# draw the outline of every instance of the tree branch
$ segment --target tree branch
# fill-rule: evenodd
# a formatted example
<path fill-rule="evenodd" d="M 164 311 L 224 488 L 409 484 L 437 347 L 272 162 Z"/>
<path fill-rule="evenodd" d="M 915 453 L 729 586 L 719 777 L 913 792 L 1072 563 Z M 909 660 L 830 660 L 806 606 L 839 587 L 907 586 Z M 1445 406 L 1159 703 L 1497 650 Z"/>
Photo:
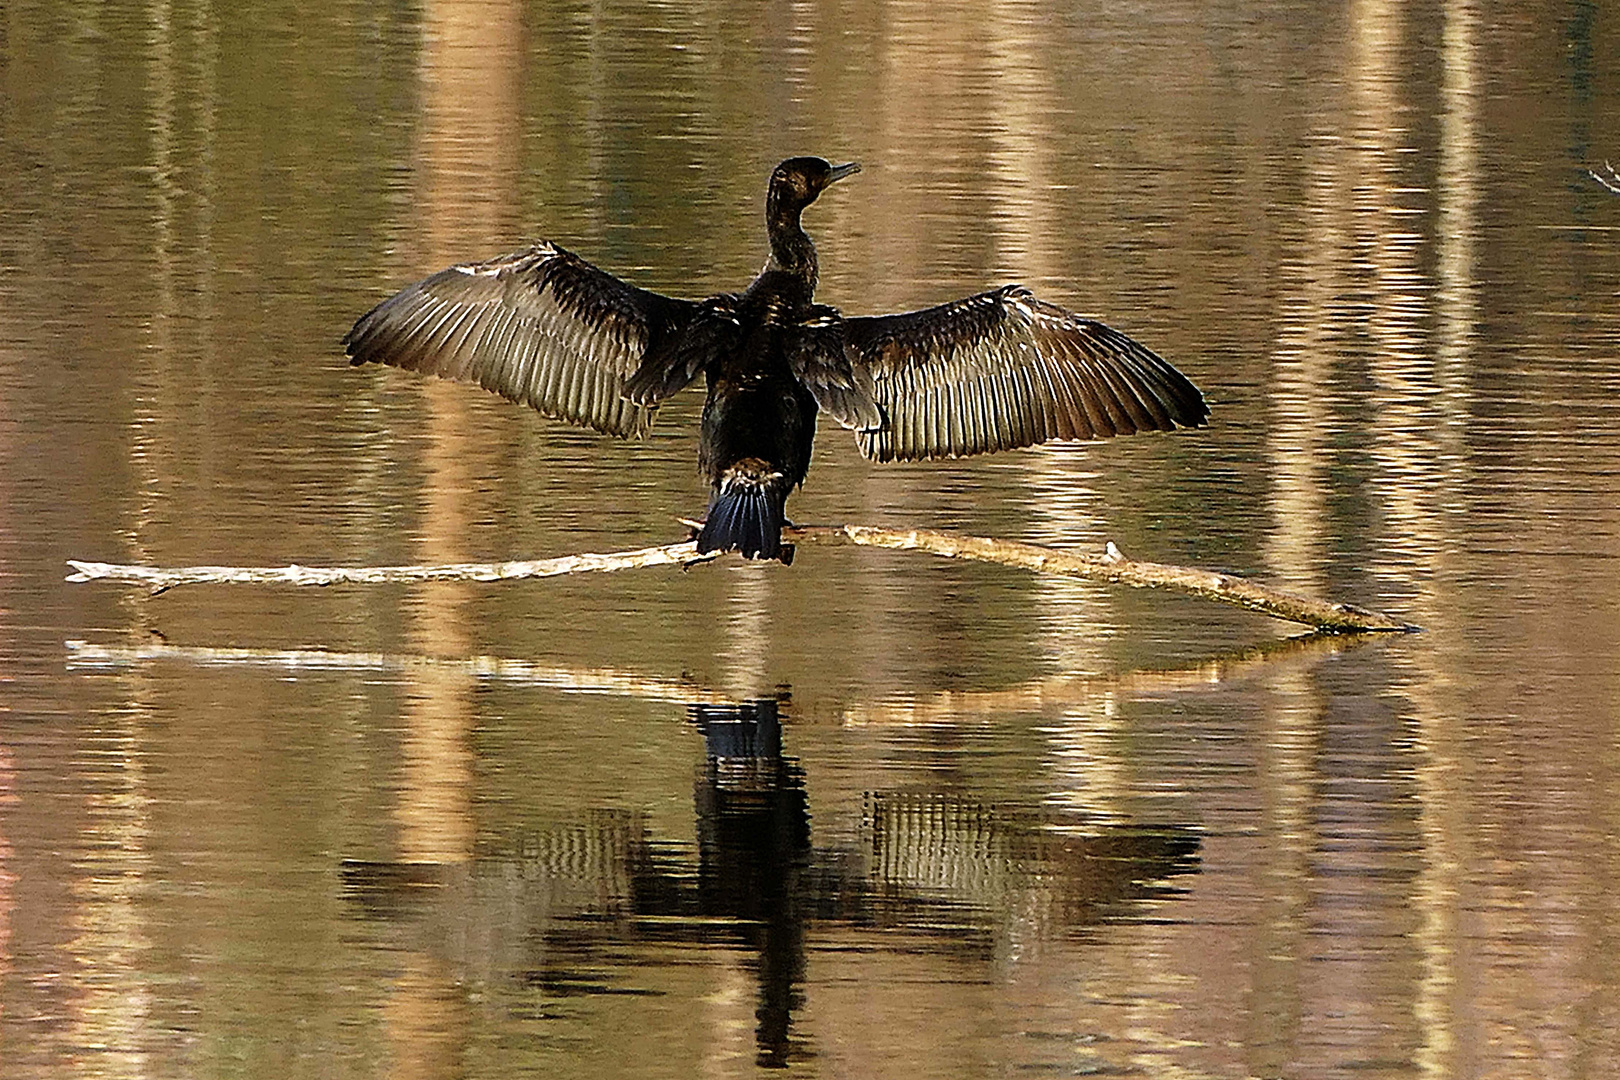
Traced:
<path fill-rule="evenodd" d="M 1331 603 L 1301 594 L 1274 588 L 1234 575 L 1199 569 L 1127 559 L 1110 541 L 1103 556 L 1091 556 L 1021 542 L 973 537 L 930 530 L 893 530 L 854 525 L 784 529 L 784 539 L 827 544 L 850 544 L 926 552 L 939 556 L 1008 565 L 1032 571 L 1132 586 L 1171 589 L 1331 632 L 1413 632 L 1421 628 L 1378 612 L 1346 604 Z"/>
<path fill-rule="evenodd" d="M 1128 559 L 1110 542 L 1105 555 L 1091 556 L 1025 543 L 920 529 L 894 530 L 858 525 L 788 527 L 782 535 L 787 542 L 832 545 L 848 544 L 925 552 L 940 556 L 1012 566 L 1032 571 L 1133 586 L 1171 589 L 1330 632 L 1409 632 L 1420 628 L 1389 616 L 1347 604 L 1337 604 L 1265 585 L 1235 575 Z M 353 568 L 204 566 L 165 568 L 69 560 L 69 581 L 116 580 L 143 583 L 160 592 L 177 585 L 205 583 L 276 583 L 307 585 L 455 580 L 496 581 L 667 565 L 686 567 L 717 557 L 697 553 L 694 542 L 688 542 L 608 554 L 583 554 L 531 561 Z"/>
<path fill-rule="evenodd" d="M 181 584 L 264 584 L 275 583 L 308 586 L 323 586 L 348 583 L 390 583 L 428 581 L 499 581 L 666 565 L 687 566 L 717 558 L 716 554 L 698 554 L 692 541 L 682 543 L 608 554 L 587 553 L 532 561 L 362 567 L 313 567 L 294 565 L 275 567 L 198 566 L 167 568 L 67 560 L 74 571 L 65 581 L 116 580 L 144 583 L 160 592 Z"/>

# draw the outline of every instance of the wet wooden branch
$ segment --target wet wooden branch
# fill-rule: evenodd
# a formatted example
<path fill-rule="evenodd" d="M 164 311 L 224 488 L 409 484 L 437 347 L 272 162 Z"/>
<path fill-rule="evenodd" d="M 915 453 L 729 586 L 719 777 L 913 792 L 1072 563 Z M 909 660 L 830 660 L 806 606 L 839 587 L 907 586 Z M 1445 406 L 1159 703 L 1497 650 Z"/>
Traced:
<path fill-rule="evenodd" d="M 895 530 L 845 524 L 841 526 L 792 528 L 784 530 L 784 539 L 835 544 L 848 543 L 901 550 L 915 550 L 946 557 L 1008 565 L 1036 572 L 1089 579 L 1134 587 L 1165 588 L 1240 607 L 1329 632 L 1410 632 L 1421 629 L 1402 620 L 1353 605 L 1332 603 L 1266 585 L 1234 575 L 1193 568 L 1128 559 L 1110 542 L 1104 555 L 1092 556 L 1014 541 L 981 538 L 929 530 Z"/>
<path fill-rule="evenodd" d="M 147 584 L 159 592 L 183 584 L 285 584 L 313 586 L 353 583 L 390 583 L 432 581 L 499 581 L 667 565 L 687 566 L 717 558 L 716 554 L 698 554 L 694 541 L 608 554 L 587 553 L 532 561 L 362 567 L 314 567 L 295 565 L 280 567 L 199 566 L 167 568 L 67 560 L 74 571 L 65 581 L 116 580 Z"/>
<path fill-rule="evenodd" d="M 832 545 L 850 544 L 911 551 L 1018 567 L 1032 571 L 1133 586 L 1172 589 L 1330 632 L 1411 631 L 1419 628 L 1381 613 L 1274 588 L 1235 575 L 1128 559 L 1110 543 L 1104 555 L 1092 556 L 1024 543 L 919 529 L 902 530 L 846 525 L 790 527 L 782 534 L 787 542 Z M 451 580 L 496 581 L 667 565 L 686 567 L 716 557 L 699 554 L 691 541 L 681 543 L 610 554 L 584 554 L 534 561 L 353 568 L 204 566 L 163 568 L 70 560 L 68 581 L 111 580 L 138 582 L 159 591 L 187 583 L 272 583 L 314 585 Z"/>

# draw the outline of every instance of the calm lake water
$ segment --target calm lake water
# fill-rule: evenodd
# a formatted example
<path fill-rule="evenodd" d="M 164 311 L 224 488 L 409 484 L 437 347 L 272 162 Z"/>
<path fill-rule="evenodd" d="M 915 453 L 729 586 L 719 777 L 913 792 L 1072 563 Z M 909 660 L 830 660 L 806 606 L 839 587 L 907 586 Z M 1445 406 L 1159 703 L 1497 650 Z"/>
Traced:
<path fill-rule="evenodd" d="M 672 1077 L 749 1075 L 762 1066 L 825 1077 L 1604 1077 L 1620 1058 L 1620 201 L 1587 174 L 1620 156 L 1620 8 L 1597 4 L 888 3 L 81 3 L 11 0 L 0 11 L 0 1067 L 5 1077 Z M 805 547 L 793 567 L 717 564 L 498 585 L 142 588 L 63 582 L 69 557 L 155 564 L 358 565 L 536 557 L 669 543 L 701 508 L 694 390 L 667 407 L 650 439 L 630 445 L 567 428 L 468 387 L 346 366 L 337 339 L 371 303 L 432 269 L 550 238 L 643 286 L 690 297 L 742 286 L 763 260 L 762 185 L 776 159 L 807 151 L 865 166 L 810 210 L 826 301 L 854 314 L 917 308 L 1012 280 L 1137 335 L 1196 379 L 1214 407 L 1209 429 L 918 466 L 868 464 L 847 432 L 825 424 L 796 519 L 942 528 L 1233 571 L 1408 618 L 1426 633 L 1378 640 L 1293 640 L 1298 628 L 1203 602 L 868 549 Z"/>

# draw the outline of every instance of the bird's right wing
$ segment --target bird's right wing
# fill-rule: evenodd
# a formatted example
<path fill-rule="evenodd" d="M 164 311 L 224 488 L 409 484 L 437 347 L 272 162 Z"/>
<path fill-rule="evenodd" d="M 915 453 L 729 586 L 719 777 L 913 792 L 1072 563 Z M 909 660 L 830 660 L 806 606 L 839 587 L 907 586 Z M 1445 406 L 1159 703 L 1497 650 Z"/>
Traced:
<path fill-rule="evenodd" d="M 626 385 L 647 360 L 659 365 L 700 316 L 702 305 L 637 288 L 544 240 L 524 252 L 451 267 L 403 289 L 362 316 L 342 340 L 352 363 L 377 362 L 475 383 L 551 417 L 619 436 L 640 435 L 649 427 L 658 401 L 688 383 L 697 372 L 660 371 L 658 379 L 645 380 L 632 400 Z"/>
<path fill-rule="evenodd" d="M 1022 286 L 1013 285 L 935 307 L 903 314 L 845 319 L 844 332 L 848 348 L 870 375 L 875 399 L 885 418 L 881 428 L 857 433 L 864 454 L 879 461 L 955 457 L 1034 445 L 1051 440 L 1081 440 L 1203 424 L 1209 413 L 1199 389 L 1167 362 L 1123 333 L 1040 300 Z"/>

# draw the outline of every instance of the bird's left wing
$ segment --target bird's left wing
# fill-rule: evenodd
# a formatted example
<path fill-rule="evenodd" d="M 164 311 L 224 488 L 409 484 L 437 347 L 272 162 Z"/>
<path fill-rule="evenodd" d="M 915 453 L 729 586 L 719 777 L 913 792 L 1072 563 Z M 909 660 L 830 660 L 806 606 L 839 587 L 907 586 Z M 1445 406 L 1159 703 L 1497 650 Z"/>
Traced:
<path fill-rule="evenodd" d="M 1055 439 L 1076 440 L 1203 425 L 1209 413 L 1200 391 L 1168 362 L 1122 333 L 1043 301 L 1021 286 L 1013 285 L 935 307 L 903 314 L 845 319 L 843 328 L 849 351 L 869 374 L 885 425 L 858 434 L 863 454 L 880 461 L 962 456 L 1033 445 Z"/>
<path fill-rule="evenodd" d="M 620 436 L 641 435 L 650 425 L 657 401 L 679 387 L 666 377 L 655 393 L 644 389 L 631 400 L 625 386 L 645 360 L 661 357 L 684 336 L 699 313 L 701 305 L 637 288 L 544 240 L 528 250 L 483 262 L 461 264 L 432 275 L 385 300 L 359 319 L 342 341 L 353 363 L 376 362 L 477 383 L 509 399 L 529 405 L 548 416 Z"/>

